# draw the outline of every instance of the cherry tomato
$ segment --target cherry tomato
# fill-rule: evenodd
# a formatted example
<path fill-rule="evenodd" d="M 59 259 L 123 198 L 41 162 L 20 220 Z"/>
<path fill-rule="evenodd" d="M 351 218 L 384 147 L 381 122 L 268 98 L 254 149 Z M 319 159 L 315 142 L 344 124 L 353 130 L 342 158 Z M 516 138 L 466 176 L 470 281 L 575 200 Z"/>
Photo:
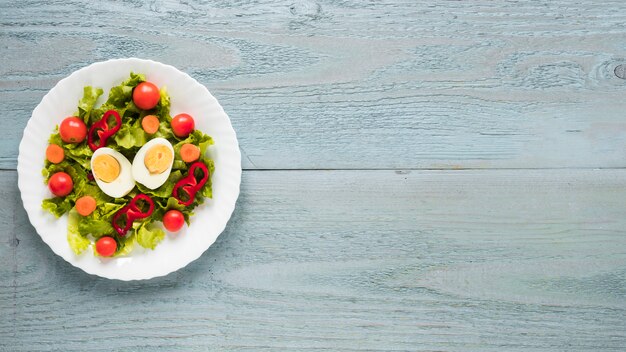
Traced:
<path fill-rule="evenodd" d="M 84 122 L 80 119 L 76 117 L 72 116 L 64 119 L 61 123 L 59 127 L 59 132 L 62 140 L 66 143 L 78 143 L 82 142 L 85 138 L 87 134 L 87 128 Z"/>
<path fill-rule="evenodd" d="M 154 108 L 158 103 L 160 99 L 160 94 L 159 90 L 157 86 L 150 82 L 142 82 L 135 87 L 133 93 L 133 101 L 137 107 L 144 110 L 148 110 Z"/>
<path fill-rule="evenodd" d="M 48 182 L 48 186 L 51 192 L 56 196 L 63 197 L 67 195 L 72 192 L 73 186 L 73 181 L 69 174 L 62 172 L 57 172 L 51 176 Z"/>
<path fill-rule="evenodd" d="M 183 227 L 184 223 L 184 216 L 180 211 L 176 210 L 168 210 L 163 217 L 163 222 L 164 226 L 168 231 L 173 232 L 177 232 Z"/>
<path fill-rule="evenodd" d="M 117 249 L 117 243 L 112 237 L 106 236 L 99 238 L 96 244 L 96 250 L 99 255 L 104 257 L 108 257 L 113 255 Z"/>
<path fill-rule="evenodd" d="M 180 138 L 185 138 L 193 131 L 195 127 L 195 123 L 193 117 L 188 114 L 182 113 L 177 115 L 173 118 L 171 123 L 172 129 L 175 135 Z"/>

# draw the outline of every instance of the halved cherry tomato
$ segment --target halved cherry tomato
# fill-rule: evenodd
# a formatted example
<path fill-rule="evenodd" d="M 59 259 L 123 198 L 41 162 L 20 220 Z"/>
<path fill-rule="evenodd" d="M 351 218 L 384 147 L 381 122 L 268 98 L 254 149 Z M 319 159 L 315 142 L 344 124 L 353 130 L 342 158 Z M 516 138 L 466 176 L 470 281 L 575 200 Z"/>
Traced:
<path fill-rule="evenodd" d="M 193 117 L 188 114 L 182 113 L 177 115 L 172 119 L 171 124 L 172 129 L 175 135 L 180 138 L 185 138 L 193 131 L 195 127 L 195 123 Z"/>
<path fill-rule="evenodd" d="M 134 88 L 133 95 L 133 101 L 137 107 L 144 110 L 148 110 L 154 108 L 158 103 L 160 99 L 160 95 L 159 90 L 157 86 L 150 82 L 142 82 Z"/>
<path fill-rule="evenodd" d="M 177 232 L 183 227 L 184 223 L 184 215 L 179 211 L 174 209 L 166 212 L 163 218 L 163 222 L 164 226 L 168 231 L 173 232 Z"/>
<path fill-rule="evenodd" d="M 72 116 L 64 119 L 61 123 L 59 127 L 59 133 L 62 140 L 66 143 L 78 143 L 82 142 L 85 138 L 87 134 L 87 128 L 85 124 L 82 120 L 77 117 Z"/>
<path fill-rule="evenodd" d="M 67 195 L 72 192 L 73 186 L 73 181 L 70 175 L 64 172 L 57 172 L 51 176 L 48 182 L 48 186 L 51 192 L 56 196 L 63 197 Z"/>
<path fill-rule="evenodd" d="M 104 257 L 108 257 L 113 255 L 117 249 L 117 244 L 115 240 L 111 237 L 107 236 L 104 236 L 99 239 L 96 243 L 96 250 L 99 255 Z"/>

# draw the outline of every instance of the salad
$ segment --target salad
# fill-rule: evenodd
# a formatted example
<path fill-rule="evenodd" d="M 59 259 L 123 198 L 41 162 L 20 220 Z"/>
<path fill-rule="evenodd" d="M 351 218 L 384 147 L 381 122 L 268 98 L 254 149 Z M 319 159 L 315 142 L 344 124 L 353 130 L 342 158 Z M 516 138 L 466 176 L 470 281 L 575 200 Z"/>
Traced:
<path fill-rule="evenodd" d="M 170 99 L 164 86 L 160 88 L 145 79 L 144 75 L 131 72 L 129 78 L 117 86 L 111 87 L 107 101 L 96 107 L 96 102 L 103 93 L 103 89 L 86 86 L 74 117 L 66 117 L 50 136 L 43 171 L 44 180 L 54 197 L 43 200 L 42 207 L 57 217 L 68 214 L 68 243 L 75 254 L 81 254 L 92 245 L 94 255 L 106 257 L 128 255 L 136 244 L 153 250 L 167 232 L 177 232 L 190 222 L 195 207 L 212 197 L 211 176 L 214 170 L 214 162 L 205 155 L 213 141 L 211 137 L 196 129 L 193 117 L 184 113 L 170 117 Z"/>

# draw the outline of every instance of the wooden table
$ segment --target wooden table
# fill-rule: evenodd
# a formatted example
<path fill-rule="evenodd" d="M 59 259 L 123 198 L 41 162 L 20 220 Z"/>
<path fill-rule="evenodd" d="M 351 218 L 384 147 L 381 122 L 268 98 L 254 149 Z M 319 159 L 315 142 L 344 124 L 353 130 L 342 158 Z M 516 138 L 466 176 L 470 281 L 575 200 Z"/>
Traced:
<path fill-rule="evenodd" d="M 624 351 L 626 345 L 626 3 L 622 1 L 318 1 L 154 1 L 0 1 L 0 215 L 0 351 L 318 351 Z M 56 82 L 73 71 L 96 61 L 133 56 L 158 60 L 178 67 L 208 87 L 229 114 L 242 146 L 244 172 L 240 199 L 227 229 L 201 258 L 172 275 L 143 282 L 117 282 L 87 275 L 53 254 L 30 226 L 20 200 L 15 169 L 18 143 L 33 108 Z"/>

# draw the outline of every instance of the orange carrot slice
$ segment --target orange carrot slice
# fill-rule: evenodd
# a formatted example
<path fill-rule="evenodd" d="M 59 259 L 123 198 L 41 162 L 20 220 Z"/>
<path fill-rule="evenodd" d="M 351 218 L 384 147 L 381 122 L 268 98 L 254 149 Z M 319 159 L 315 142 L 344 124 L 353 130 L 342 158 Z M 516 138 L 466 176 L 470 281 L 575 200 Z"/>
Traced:
<path fill-rule="evenodd" d="M 91 214 L 96 208 L 97 204 L 96 199 L 91 196 L 83 196 L 76 201 L 75 207 L 78 213 L 83 216 L 87 216 Z"/>
<path fill-rule="evenodd" d="M 46 152 L 46 159 L 52 163 L 57 164 L 64 160 L 64 151 L 62 147 L 58 145 L 54 144 L 51 144 L 47 147 Z"/>
<path fill-rule="evenodd" d="M 153 115 L 148 115 L 143 118 L 141 123 L 142 127 L 146 133 L 150 134 L 154 134 L 158 131 L 160 122 L 159 121 L 157 116 Z"/>
<path fill-rule="evenodd" d="M 186 143 L 187 144 L 183 144 L 180 150 L 180 155 L 182 160 L 187 163 L 192 162 L 196 160 L 200 157 L 200 148 L 192 144 Z"/>

